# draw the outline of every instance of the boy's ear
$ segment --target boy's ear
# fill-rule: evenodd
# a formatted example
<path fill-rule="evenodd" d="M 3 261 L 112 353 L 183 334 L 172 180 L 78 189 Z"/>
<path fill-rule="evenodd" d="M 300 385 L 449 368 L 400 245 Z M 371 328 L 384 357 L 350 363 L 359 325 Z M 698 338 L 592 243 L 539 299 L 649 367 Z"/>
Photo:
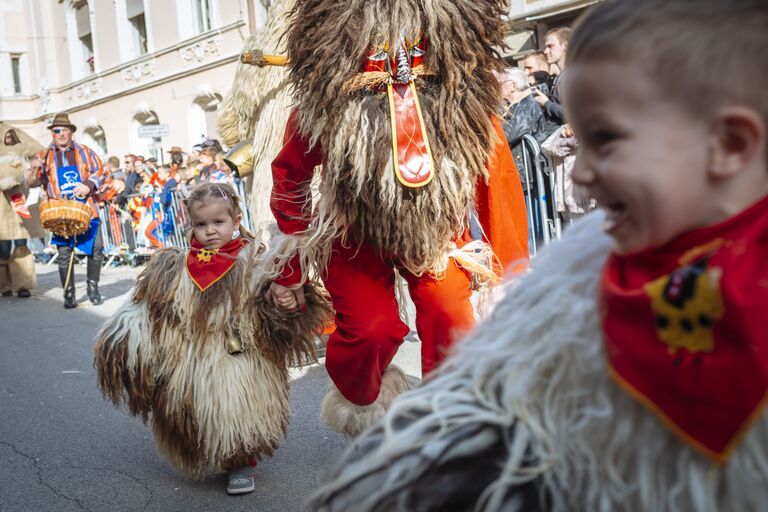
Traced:
<path fill-rule="evenodd" d="M 754 158 L 765 151 L 766 126 L 761 116 L 753 110 L 742 107 L 727 107 L 718 113 L 712 126 L 709 144 L 709 171 L 713 178 L 727 178 L 735 175 L 747 168 Z"/>

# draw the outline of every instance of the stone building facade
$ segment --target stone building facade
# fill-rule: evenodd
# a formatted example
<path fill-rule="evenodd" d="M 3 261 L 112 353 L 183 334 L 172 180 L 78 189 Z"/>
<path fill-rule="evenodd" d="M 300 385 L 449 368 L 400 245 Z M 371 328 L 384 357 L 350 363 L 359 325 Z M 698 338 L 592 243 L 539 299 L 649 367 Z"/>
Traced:
<path fill-rule="evenodd" d="M 238 56 L 247 37 L 266 23 L 270 0 L 0 0 L 0 120 L 20 127 L 45 144 L 51 140 L 45 126 L 56 112 L 67 111 L 78 128 L 76 139 L 89 145 L 103 156 L 131 153 L 163 159 L 171 145 L 189 149 L 206 137 L 216 137 L 215 122 L 217 107 L 231 85 Z M 544 33 L 550 28 L 570 24 L 583 9 L 598 0 L 511 0 L 507 58 L 512 61 L 541 46 Z M 169 136 L 150 138 L 140 136 L 140 126 L 167 125 Z"/>
<path fill-rule="evenodd" d="M 78 128 L 76 139 L 89 145 L 102 155 L 138 154 L 166 158 L 164 151 L 173 145 L 189 148 L 206 137 L 216 137 L 215 120 L 218 105 L 231 86 L 238 56 L 247 37 L 265 24 L 270 0 L 0 0 L 0 119 L 24 129 L 45 144 L 51 140 L 45 126 L 55 112 L 66 111 Z M 167 125 L 169 134 L 161 138 L 141 137 L 139 127 L 153 124 Z"/>

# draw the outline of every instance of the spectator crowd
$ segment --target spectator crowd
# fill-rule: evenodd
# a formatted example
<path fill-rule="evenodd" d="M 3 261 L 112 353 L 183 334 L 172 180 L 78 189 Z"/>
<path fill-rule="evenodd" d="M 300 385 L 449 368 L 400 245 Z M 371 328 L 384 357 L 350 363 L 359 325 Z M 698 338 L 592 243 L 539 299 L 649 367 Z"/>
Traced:
<path fill-rule="evenodd" d="M 186 218 L 183 208 L 183 200 L 189 197 L 194 186 L 203 183 L 226 183 L 237 187 L 239 180 L 224 161 L 225 153 L 217 139 L 207 139 L 202 143 L 195 146 L 188 152 L 177 146 L 170 147 L 168 162 L 160 163 L 153 157 L 146 158 L 142 155 L 126 154 L 122 162 L 114 155 L 105 160 L 105 180 L 99 191 L 99 199 L 105 206 L 108 214 L 119 219 L 110 223 L 115 240 L 114 245 L 127 245 L 130 250 L 149 253 L 166 245 L 170 236 L 181 238 Z"/>
<path fill-rule="evenodd" d="M 501 113 L 503 130 L 518 169 L 526 200 L 526 206 L 529 212 L 529 246 L 535 247 L 534 239 L 541 240 L 543 229 L 549 229 L 534 200 L 546 194 L 552 217 L 567 223 L 595 207 L 580 190 L 573 186 L 570 176 L 578 147 L 578 143 L 566 119 L 560 96 L 560 80 L 562 72 L 565 68 L 570 28 L 561 27 L 548 31 L 544 38 L 544 51 L 529 52 L 522 61 L 522 67 L 511 67 L 498 75 L 503 101 Z M 545 190 L 544 183 L 538 183 L 532 170 L 536 156 L 524 142 L 526 134 L 534 139 L 542 157 L 542 164 L 549 172 L 554 173 L 554 190 Z"/>

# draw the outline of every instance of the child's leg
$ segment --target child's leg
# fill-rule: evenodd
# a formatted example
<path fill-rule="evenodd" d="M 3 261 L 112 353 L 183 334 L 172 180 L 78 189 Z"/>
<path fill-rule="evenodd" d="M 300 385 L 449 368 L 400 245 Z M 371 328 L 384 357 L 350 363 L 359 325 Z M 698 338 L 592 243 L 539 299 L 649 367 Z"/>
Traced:
<path fill-rule="evenodd" d="M 470 301 L 471 285 L 468 273 L 457 267 L 453 259 L 450 259 L 445 274 L 442 279 L 437 280 L 425 275 L 419 278 L 406 271 L 400 272 L 408 283 L 409 292 L 416 308 L 416 327 L 422 343 L 422 371 L 424 376 L 441 363 L 453 343 L 475 325 L 473 306 Z"/>
<path fill-rule="evenodd" d="M 357 405 L 371 404 L 378 398 L 383 372 L 390 363 L 409 328 L 401 321 L 394 291 L 394 269 L 392 264 L 382 260 L 377 250 L 369 245 L 346 247 L 337 242 L 334 247 L 324 281 L 329 292 L 336 312 L 336 331 L 330 335 L 327 346 L 326 359 L 326 368 L 335 385 L 346 399 Z"/>

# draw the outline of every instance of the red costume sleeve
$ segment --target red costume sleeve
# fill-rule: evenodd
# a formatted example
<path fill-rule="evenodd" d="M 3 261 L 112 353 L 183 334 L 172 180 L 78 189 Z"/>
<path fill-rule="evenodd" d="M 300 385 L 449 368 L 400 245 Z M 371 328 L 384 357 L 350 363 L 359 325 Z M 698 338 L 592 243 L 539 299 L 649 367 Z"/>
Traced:
<path fill-rule="evenodd" d="M 298 110 L 292 110 L 286 126 L 283 148 L 272 163 L 273 185 L 270 202 L 270 206 L 280 230 L 286 234 L 295 234 L 308 228 L 311 216 L 311 196 L 310 186 L 314 168 L 322 162 L 322 152 L 318 143 L 310 149 L 308 139 L 299 135 Z M 282 274 L 275 282 L 284 286 L 297 285 L 301 280 L 301 271 L 298 254 L 284 268 Z"/>
<path fill-rule="evenodd" d="M 490 156 L 488 171 L 489 176 L 487 184 L 482 180 L 478 183 L 476 202 L 479 219 L 487 239 L 499 260 L 504 272 L 521 269 L 528 262 L 528 226 L 523 192 L 518 173 L 498 118 L 494 117 L 493 121 L 497 136 L 496 146 Z"/>

